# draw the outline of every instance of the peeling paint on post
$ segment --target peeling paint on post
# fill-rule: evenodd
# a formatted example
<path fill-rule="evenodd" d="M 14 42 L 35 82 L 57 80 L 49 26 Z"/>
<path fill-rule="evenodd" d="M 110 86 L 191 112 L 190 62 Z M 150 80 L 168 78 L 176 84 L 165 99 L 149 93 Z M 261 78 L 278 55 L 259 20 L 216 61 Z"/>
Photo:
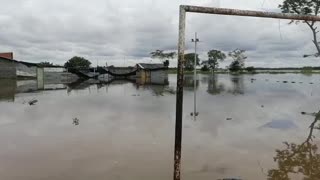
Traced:
<path fill-rule="evenodd" d="M 300 15 L 292 14 L 288 13 L 284 14 L 285 13 L 265 12 L 258 11 L 242 10 L 231 9 L 221 8 L 208 7 L 190 6 L 182 6 L 184 7 L 186 12 L 203 13 L 210 14 L 227 15 L 238 16 L 255 17 L 266 18 L 285 19 L 295 20 L 314 21 L 320 21 L 320 16 Z"/>
<path fill-rule="evenodd" d="M 180 6 L 179 27 L 179 32 L 178 53 L 178 67 L 177 80 L 176 101 L 176 116 L 175 135 L 175 139 L 174 160 L 174 180 L 180 180 L 181 160 L 181 153 L 182 131 L 182 125 L 183 103 L 183 93 L 184 71 L 184 59 L 185 37 L 185 24 L 186 12 L 184 6 Z"/>
<path fill-rule="evenodd" d="M 180 5 L 179 26 L 179 31 L 178 54 L 178 72 L 177 76 L 176 111 L 175 139 L 174 162 L 174 180 L 180 180 L 181 168 L 181 149 L 182 135 L 182 131 L 183 99 L 183 92 L 184 70 L 184 59 L 185 37 L 185 29 L 186 13 L 189 12 L 200 13 L 213 14 L 226 15 L 237 16 L 256 17 L 265 18 L 286 19 L 293 20 L 316 21 L 320 21 L 320 16 L 308 16 L 304 15 L 288 14 L 269 12 L 265 12 L 244 10 L 240 10 L 220 8 L 204 7 L 194 6 Z"/>

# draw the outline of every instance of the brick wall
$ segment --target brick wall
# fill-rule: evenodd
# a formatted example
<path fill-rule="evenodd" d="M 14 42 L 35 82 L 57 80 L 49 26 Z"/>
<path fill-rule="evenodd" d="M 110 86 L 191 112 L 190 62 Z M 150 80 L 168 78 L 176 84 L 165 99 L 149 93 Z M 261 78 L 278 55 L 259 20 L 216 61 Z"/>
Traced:
<path fill-rule="evenodd" d="M 11 52 L 7 52 L 9 53 L 0 53 L 0 57 L 13 60 L 13 53 Z"/>

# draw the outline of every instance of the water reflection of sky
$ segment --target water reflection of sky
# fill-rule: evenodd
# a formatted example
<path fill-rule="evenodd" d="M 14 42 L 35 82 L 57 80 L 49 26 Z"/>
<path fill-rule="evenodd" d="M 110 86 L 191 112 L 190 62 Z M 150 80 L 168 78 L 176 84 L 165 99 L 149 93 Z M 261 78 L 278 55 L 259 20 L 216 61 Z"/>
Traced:
<path fill-rule="evenodd" d="M 149 85 L 137 87 L 134 83 L 125 82 L 99 86 L 95 84 L 91 84 L 70 90 L 65 89 L 54 91 L 39 91 L 31 93 L 14 93 L 14 102 L 0 101 L 0 142 L 2 146 L 0 150 L 0 179 L 16 180 L 21 179 L 84 179 L 172 179 L 173 144 L 175 116 L 175 95 L 167 90 L 174 89 L 177 75 L 169 75 L 169 85 Z M 198 104 L 199 116 L 196 122 L 189 114 L 193 109 L 192 79 L 188 81 L 184 97 L 183 162 L 183 179 L 216 179 L 226 177 L 238 177 L 244 179 L 267 179 L 266 172 L 277 165 L 273 161 L 276 149 L 282 149 L 284 141 L 302 143 L 308 134 L 310 124 L 314 117 L 300 115 L 302 111 L 311 112 L 319 112 L 320 83 L 318 75 L 309 76 L 297 75 L 261 75 L 247 75 L 239 76 L 219 75 L 215 78 L 199 74 L 198 95 Z M 34 98 L 39 102 L 33 106 L 22 103 Z M 74 117 L 79 119 L 79 125 L 75 126 L 73 122 Z M 11 90 L 5 90 L 6 93 L 12 95 Z M 313 135 L 318 136 L 319 132 L 315 131 Z M 319 144 L 319 140 L 315 139 L 315 143 Z M 290 83 L 294 81 L 303 83 Z"/>

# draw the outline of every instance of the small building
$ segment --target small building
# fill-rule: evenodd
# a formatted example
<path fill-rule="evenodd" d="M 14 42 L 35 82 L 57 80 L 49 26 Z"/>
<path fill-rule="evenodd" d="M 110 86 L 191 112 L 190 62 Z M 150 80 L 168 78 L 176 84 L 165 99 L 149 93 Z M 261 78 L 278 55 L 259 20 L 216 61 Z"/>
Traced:
<path fill-rule="evenodd" d="M 0 53 L 0 78 L 14 78 L 19 77 L 36 78 L 37 76 L 37 69 L 38 65 L 34 63 L 19 61 L 13 59 L 13 53 Z"/>
<path fill-rule="evenodd" d="M 136 65 L 137 71 L 136 75 L 137 77 L 137 82 L 140 84 L 167 84 L 168 80 L 168 74 L 167 72 L 168 68 L 162 64 L 154 64 L 140 63 Z"/>
<path fill-rule="evenodd" d="M 15 62 L 9 59 L 2 57 L 0 57 L 0 76 L 1 80 L 3 78 L 16 78 L 16 66 Z"/>

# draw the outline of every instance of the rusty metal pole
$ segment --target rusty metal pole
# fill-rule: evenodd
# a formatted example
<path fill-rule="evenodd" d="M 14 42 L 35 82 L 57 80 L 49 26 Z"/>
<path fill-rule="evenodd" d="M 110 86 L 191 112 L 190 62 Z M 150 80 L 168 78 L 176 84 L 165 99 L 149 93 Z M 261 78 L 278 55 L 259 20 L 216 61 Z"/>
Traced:
<path fill-rule="evenodd" d="M 184 60 L 185 38 L 185 24 L 186 12 L 184 6 L 180 6 L 179 23 L 179 32 L 178 53 L 178 70 L 177 77 L 176 98 L 176 117 L 175 134 L 175 138 L 174 159 L 174 180 L 180 180 L 181 168 L 181 154 L 182 132 L 182 127 L 183 105 L 183 95 L 184 73 Z"/>
<path fill-rule="evenodd" d="M 260 11 L 242 10 L 232 9 L 222 8 L 206 7 L 194 6 L 182 5 L 186 12 L 187 12 L 210 14 L 224 15 L 253 17 L 265 18 L 286 19 L 294 20 L 315 21 L 320 21 L 320 16 L 308 15 L 301 15 L 286 13 L 265 12 Z"/>

